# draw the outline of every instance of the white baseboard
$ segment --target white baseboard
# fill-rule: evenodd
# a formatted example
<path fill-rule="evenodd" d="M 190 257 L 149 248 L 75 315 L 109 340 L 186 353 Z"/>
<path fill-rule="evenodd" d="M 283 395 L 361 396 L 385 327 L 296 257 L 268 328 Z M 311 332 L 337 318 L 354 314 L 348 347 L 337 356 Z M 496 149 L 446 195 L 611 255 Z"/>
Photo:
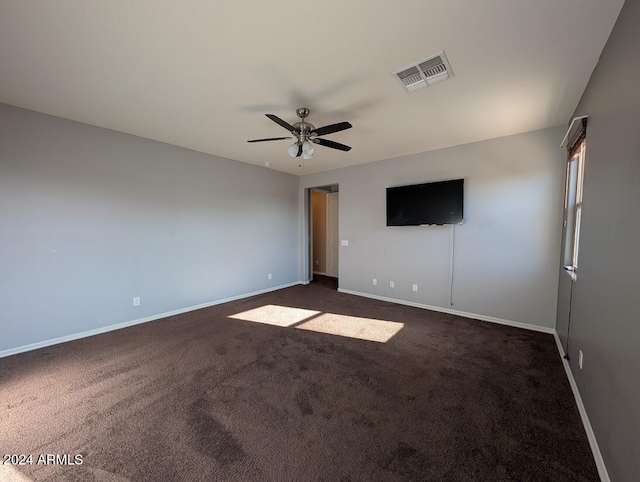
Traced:
<path fill-rule="evenodd" d="M 325 276 L 327 275 L 326 272 L 314 271 L 313 270 L 313 274 L 316 274 Z"/>
<path fill-rule="evenodd" d="M 483 315 L 465 312 L 452 309 L 429 305 L 403 300 L 391 298 L 360 292 L 339 288 L 338 291 L 344 293 L 365 297 L 382 301 L 384 301 L 435 311 L 473 319 L 511 326 L 550 334 L 554 334 L 555 330 L 552 328 L 514 321 Z"/>
<path fill-rule="evenodd" d="M 600 449 L 587 413 L 574 377 L 569 362 L 564 358 L 565 353 L 558 335 L 554 329 L 553 335 L 566 373 L 580 414 L 585 430 L 592 452 L 600 478 L 602 482 L 610 482 L 610 478 L 603 459 Z"/>
<path fill-rule="evenodd" d="M 301 282 L 294 282 L 234 296 L 205 303 L 158 314 L 134 320 L 124 322 L 99 328 L 43 341 L 0 351 L 0 358 L 38 349 L 83 338 L 116 330 L 172 316 L 229 302 L 282 289 L 301 284 Z"/>

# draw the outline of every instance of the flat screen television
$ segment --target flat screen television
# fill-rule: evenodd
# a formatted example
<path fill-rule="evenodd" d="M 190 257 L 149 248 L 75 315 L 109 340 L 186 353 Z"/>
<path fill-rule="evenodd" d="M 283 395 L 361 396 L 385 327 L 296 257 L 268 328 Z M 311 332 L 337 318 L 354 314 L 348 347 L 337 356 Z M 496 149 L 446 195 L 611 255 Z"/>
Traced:
<path fill-rule="evenodd" d="M 453 180 L 394 187 L 390 187 L 386 189 L 387 226 L 445 225 L 459 224 L 463 223 L 464 179 Z"/>

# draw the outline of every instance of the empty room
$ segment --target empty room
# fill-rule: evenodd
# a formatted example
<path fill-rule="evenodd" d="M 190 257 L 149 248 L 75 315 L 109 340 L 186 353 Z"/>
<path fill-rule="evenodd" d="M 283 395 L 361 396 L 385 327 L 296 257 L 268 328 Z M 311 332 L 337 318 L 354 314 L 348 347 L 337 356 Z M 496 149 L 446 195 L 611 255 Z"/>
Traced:
<path fill-rule="evenodd" d="M 0 1 L 0 481 L 640 481 L 640 323 L 635 303 L 640 265 L 640 0 L 356 1 L 295 4 L 282 2 L 23 1 Z"/>

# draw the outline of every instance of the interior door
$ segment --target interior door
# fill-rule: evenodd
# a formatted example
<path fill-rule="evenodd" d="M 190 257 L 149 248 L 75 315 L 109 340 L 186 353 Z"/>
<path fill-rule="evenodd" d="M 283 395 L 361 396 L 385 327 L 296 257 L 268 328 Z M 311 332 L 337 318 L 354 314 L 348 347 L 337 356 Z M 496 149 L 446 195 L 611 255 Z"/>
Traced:
<path fill-rule="evenodd" d="M 313 281 L 314 270 L 313 263 L 313 222 L 314 218 L 313 213 L 313 193 L 311 189 L 307 189 L 308 215 L 308 231 L 307 229 L 308 245 L 307 249 L 308 255 L 308 264 L 309 282 Z"/>
<path fill-rule="evenodd" d="M 339 274 L 339 247 L 340 243 L 339 236 L 339 193 L 329 193 L 327 196 L 327 226 L 326 237 L 327 241 L 326 260 L 326 272 L 328 276 L 337 278 Z"/>

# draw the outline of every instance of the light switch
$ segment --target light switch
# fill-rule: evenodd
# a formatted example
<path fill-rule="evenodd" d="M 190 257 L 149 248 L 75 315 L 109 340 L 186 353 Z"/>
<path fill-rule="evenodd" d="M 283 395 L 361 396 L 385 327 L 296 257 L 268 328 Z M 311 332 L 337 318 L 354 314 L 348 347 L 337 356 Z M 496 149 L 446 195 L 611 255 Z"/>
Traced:
<path fill-rule="evenodd" d="M 341 240 L 341 246 L 349 246 L 349 240 Z"/>

